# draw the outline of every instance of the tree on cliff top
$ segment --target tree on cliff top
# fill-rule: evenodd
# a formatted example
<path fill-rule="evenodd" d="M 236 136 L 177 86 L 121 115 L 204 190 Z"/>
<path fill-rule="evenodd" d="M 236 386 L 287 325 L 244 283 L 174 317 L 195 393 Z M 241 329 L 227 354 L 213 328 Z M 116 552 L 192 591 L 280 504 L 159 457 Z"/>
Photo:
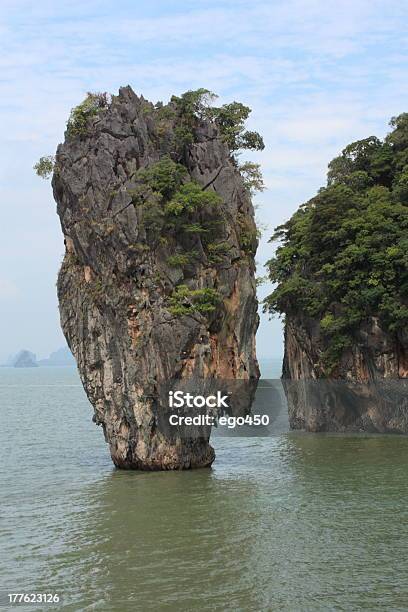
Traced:
<path fill-rule="evenodd" d="M 171 101 L 178 109 L 181 116 L 186 120 L 194 118 L 213 121 L 218 127 L 223 137 L 231 152 L 236 152 L 243 149 L 256 150 L 263 150 L 265 146 L 262 137 L 258 132 L 245 130 L 245 121 L 248 119 L 251 109 L 243 104 L 235 101 L 218 107 L 212 106 L 217 95 L 206 89 L 202 88 L 194 91 L 188 91 L 180 96 L 172 96 Z"/>
<path fill-rule="evenodd" d="M 234 102 L 217 107 L 212 105 L 218 96 L 206 88 L 200 88 L 196 90 L 190 90 L 178 96 L 173 95 L 168 105 L 164 106 L 162 102 L 158 102 L 154 108 L 162 119 L 176 118 L 176 124 L 175 133 L 180 145 L 188 145 L 194 142 L 197 121 L 209 121 L 215 123 L 219 129 L 222 137 L 230 150 L 233 159 L 241 173 L 246 188 L 251 195 L 265 189 L 259 163 L 247 162 L 238 165 L 237 157 L 242 150 L 263 150 L 265 146 L 262 137 L 258 132 L 245 129 L 245 123 L 251 112 L 250 108 L 239 102 Z M 113 99 L 107 92 L 88 92 L 84 100 L 71 110 L 67 123 L 67 129 L 66 133 L 69 138 L 83 138 L 87 136 L 90 125 L 90 120 L 109 107 Z M 54 156 L 43 156 L 34 166 L 35 173 L 42 178 L 49 179 L 56 168 Z"/>
<path fill-rule="evenodd" d="M 343 350 L 352 344 L 355 330 L 366 320 L 373 316 L 378 317 L 383 328 L 392 333 L 403 329 L 408 323 L 408 113 L 392 118 L 390 125 L 395 129 L 382 141 L 373 136 L 350 144 L 329 165 L 327 186 L 321 189 L 315 197 L 301 206 L 288 222 L 276 229 L 270 241 L 281 240 L 275 256 L 267 263 L 270 280 L 277 285 L 265 302 L 265 309 L 271 313 L 306 316 L 317 319 L 329 347 L 323 357 L 331 367 L 335 366 Z"/>
<path fill-rule="evenodd" d="M 262 136 L 258 132 L 246 130 L 245 123 L 252 111 L 248 106 L 236 101 L 218 107 L 212 105 L 218 96 L 207 89 L 201 88 L 195 91 L 190 90 L 179 96 L 172 96 L 171 103 L 176 107 L 181 124 L 179 130 L 188 143 L 193 142 L 194 138 L 193 134 L 196 122 L 206 120 L 214 123 L 218 128 L 224 141 L 227 145 L 234 161 L 242 175 L 246 188 L 252 194 L 265 189 L 260 165 L 252 162 L 246 162 L 239 164 L 237 158 L 242 150 L 263 150 L 265 146 Z"/>

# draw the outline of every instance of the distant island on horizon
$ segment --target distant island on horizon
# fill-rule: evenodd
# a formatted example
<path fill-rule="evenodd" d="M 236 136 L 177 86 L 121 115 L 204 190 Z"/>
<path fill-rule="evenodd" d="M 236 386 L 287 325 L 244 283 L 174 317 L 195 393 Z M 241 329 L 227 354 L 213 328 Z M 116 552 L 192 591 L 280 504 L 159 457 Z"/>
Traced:
<path fill-rule="evenodd" d="M 37 360 L 36 354 L 26 349 L 22 349 L 18 353 L 11 355 L 5 363 L 0 367 L 11 367 L 22 368 L 48 366 L 75 366 L 75 361 L 68 347 L 61 347 L 61 348 L 51 353 L 48 358 Z"/>

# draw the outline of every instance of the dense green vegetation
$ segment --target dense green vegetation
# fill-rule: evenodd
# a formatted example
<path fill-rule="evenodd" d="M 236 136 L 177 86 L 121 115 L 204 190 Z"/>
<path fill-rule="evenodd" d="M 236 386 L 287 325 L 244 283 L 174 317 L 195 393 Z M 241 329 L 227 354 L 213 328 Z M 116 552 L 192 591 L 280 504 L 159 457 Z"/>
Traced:
<path fill-rule="evenodd" d="M 159 230 L 164 227 L 168 229 L 178 227 L 181 231 L 186 226 L 191 228 L 190 224 L 185 222 L 191 221 L 194 216 L 205 210 L 209 213 L 214 212 L 218 216 L 217 207 L 223 200 L 213 191 L 203 189 L 201 185 L 194 181 L 188 180 L 188 174 L 185 166 L 175 162 L 168 156 L 163 156 L 160 160 L 146 169 L 139 170 L 134 176 L 137 187 L 129 191 L 133 198 L 135 206 L 143 206 L 145 212 L 143 216 L 150 227 L 155 220 Z M 196 229 L 206 229 L 196 220 L 192 226 Z"/>
<path fill-rule="evenodd" d="M 187 176 L 187 168 L 181 164 L 176 163 L 168 156 L 163 156 L 161 160 L 148 168 L 140 170 L 135 177 L 138 181 L 146 183 L 154 192 L 159 193 L 162 198 L 169 200 L 177 191 L 181 186 L 183 181 Z"/>
<path fill-rule="evenodd" d="M 217 97 L 212 91 L 203 88 L 193 91 L 187 91 L 179 97 L 173 96 L 170 104 L 176 109 L 172 119 L 176 121 L 175 135 L 183 145 L 192 143 L 195 139 L 195 132 L 201 121 L 208 121 L 214 123 L 218 128 L 231 153 L 231 159 L 241 174 L 245 188 L 251 196 L 265 189 L 260 165 L 249 161 L 239 163 L 238 158 L 242 150 L 262 150 L 264 146 L 263 139 L 258 132 L 246 130 L 245 123 L 251 111 L 249 107 L 235 101 L 218 107 L 213 105 Z M 248 255 L 255 255 L 259 233 L 250 227 L 248 220 L 239 219 L 241 249 Z M 226 252 L 222 245 L 222 240 L 208 249 L 210 252 L 209 259 L 211 263 L 218 263 L 222 261 L 222 254 Z M 193 188 L 186 186 L 183 209 L 187 210 L 188 206 L 187 201 L 193 194 Z M 181 198 L 176 198 L 170 206 L 170 210 L 176 212 L 178 204 Z M 205 232 L 206 228 L 199 224 L 195 226 L 197 231 Z M 161 106 L 158 110 L 162 115 L 168 107 Z"/>
<path fill-rule="evenodd" d="M 377 316 L 382 327 L 393 334 L 408 325 L 408 112 L 390 120 L 393 131 L 382 141 L 374 136 L 351 144 L 329 164 L 328 183 L 315 197 L 301 206 L 288 222 L 277 228 L 272 240 L 281 240 L 275 256 L 268 263 L 270 281 L 278 284 L 265 302 L 265 309 L 272 313 L 303 315 L 318 319 L 328 347 L 321 360 L 330 370 L 336 365 L 344 349 L 352 344 L 356 329 L 371 316 Z"/>
<path fill-rule="evenodd" d="M 186 167 L 174 161 L 168 156 L 163 156 L 159 161 L 145 169 L 138 170 L 133 177 L 136 187 L 130 191 L 135 206 L 147 232 L 147 239 L 152 248 L 158 246 L 168 248 L 170 243 L 177 251 L 166 257 L 168 266 L 184 268 L 193 264 L 198 265 L 204 251 L 205 255 L 204 265 L 216 266 L 223 263 L 228 255 L 231 245 L 225 238 L 225 222 L 221 199 L 215 191 L 203 189 L 201 185 L 189 179 Z M 168 308 L 171 313 L 177 316 L 195 313 L 208 314 L 214 311 L 220 300 L 218 293 L 210 288 L 193 290 L 181 282 L 168 297 Z M 239 215 L 238 222 L 241 232 L 241 247 L 244 252 L 251 253 L 256 247 L 256 232 L 244 217 Z M 196 250 L 191 250 L 191 234 L 195 234 L 201 244 L 200 253 Z"/>
<path fill-rule="evenodd" d="M 211 207 L 221 203 L 222 199 L 213 191 L 206 191 L 202 189 L 201 185 L 193 181 L 189 181 L 180 187 L 180 188 L 166 205 L 165 210 L 168 215 L 173 215 L 178 217 L 187 213 L 192 213 L 210 205 Z"/>

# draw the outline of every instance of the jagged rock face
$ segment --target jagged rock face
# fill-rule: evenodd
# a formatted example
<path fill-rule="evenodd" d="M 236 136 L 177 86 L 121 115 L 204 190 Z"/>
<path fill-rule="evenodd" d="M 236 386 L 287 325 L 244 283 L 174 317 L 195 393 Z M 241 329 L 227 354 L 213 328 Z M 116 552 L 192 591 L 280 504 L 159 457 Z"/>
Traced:
<path fill-rule="evenodd" d="M 176 127 L 173 118 L 159 119 L 153 106 L 128 88 L 122 88 L 106 110 L 90 121 L 86 135 L 67 139 L 57 150 L 53 189 L 66 246 L 66 254 L 58 277 L 58 293 L 62 327 L 70 348 L 75 357 L 85 390 L 94 408 L 94 421 L 102 425 L 114 464 L 119 467 L 141 469 L 174 469 L 210 466 L 214 458 L 207 429 L 195 438 L 169 437 L 157 427 L 157 414 L 161 411 L 159 384 L 178 379 L 258 379 L 259 373 L 255 353 L 255 334 L 258 324 L 254 274 L 255 228 L 252 204 L 227 148 L 213 124 L 197 121 L 194 143 L 177 148 Z M 166 156 L 183 165 L 187 174 L 183 181 L 195 181 L 206 191 L 214 192 L 221 198 L 218 205 L 183 213 L 186 218 L 168 219 L 156 194 L 148 190 L 140 194 L 140 172 L 153 166 Z M 196 309 L 189 297 L 202 288 L 211 289 L 218 297 L 215 307 Z M 183 295 L 176 292 L 180 285 L 188 287 Z M 249 235 L 251 239 L 251 251 L 246 248 Z M 241 240 L 244 226 L 247 241 Z M 176 260 L 174 255 L 187 255 Z"/>
<path fill-rule="evenodd" d="M 352 347 L 343 353 L 338 365 L 329 378 L 325 375 L 322 355 L 327 347 L 318 322 L 310 318 L 286 316 L 285 329 L 285 351 L 282 377 L 288 401 L 289 419 L 292 428 L 310 431 L 355 431 L 408 433 L 408 336 L 406 330 L 392 335 L 380 328 L 378 319 L 372 318 L 359 328 Z"/>

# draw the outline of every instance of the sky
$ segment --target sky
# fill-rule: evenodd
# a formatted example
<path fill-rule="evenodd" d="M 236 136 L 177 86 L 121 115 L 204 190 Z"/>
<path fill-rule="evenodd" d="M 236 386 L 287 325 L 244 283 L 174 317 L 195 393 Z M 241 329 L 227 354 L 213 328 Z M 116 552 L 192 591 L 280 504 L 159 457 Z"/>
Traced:
<path fill-rule="evenodd" d="M 260 223 L 267 226 L 257 254 L 259 276 L 265 274 L 263 265 L 273 253 L 275 245 L 267 243 L 274 227 L 287 220 L 300 204 L 308 200 L 325 181 L 328 162 L 350 142 L 374 134 L 384 137 L 390 117 L 408 110 L 407 28 L 408 4 L 405 0 L 214 0 L 194 1 L 66 0 L 52 1 L 0 0 L 0 209 L 0 362 L 23 347 L 42 357 L 65 344 L 59 323 L 55 283 L 63 252 L 63 241 L 49 182 L 37 178 L 31 168 L 41 155 L 52 154 L 61 141 L 70 109 L 82 100 L 87 91 L 107 91 L 115 94 L 120 86 L 130 84 L 136 92 L 155 102 L 201 86 L 218 93 L 220 103 L 237 100 L 253 108 L 248 126 L 264 135 L 266 150 L 246 156 L 262 165 L 268 190 L 254 198 Z M 281 321 L 263 315 L 257 341 L 260 358 L 282 355 Z M 260 299 L 271 290 L 266 284 L 260 289 Z"/>

